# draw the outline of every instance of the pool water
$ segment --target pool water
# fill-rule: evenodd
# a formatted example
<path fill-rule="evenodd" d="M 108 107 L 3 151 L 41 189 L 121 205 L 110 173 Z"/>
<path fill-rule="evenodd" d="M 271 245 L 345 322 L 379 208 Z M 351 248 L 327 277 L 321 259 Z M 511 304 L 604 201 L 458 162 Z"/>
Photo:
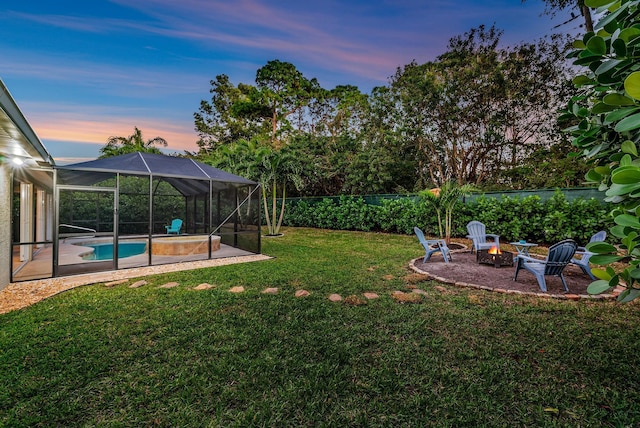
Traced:
<path fill-rule="evenodd" d="M 109 260 L 113 259 L 113 244 L 109 243 L 103 244 L 86 244 L 82 245 L 95 249 L 93 253 L 84 257 L 85 260 Z M 146 242 L 127 242 L 118 244 L 118 257 L 119 259 L 141 254 L 145 253 L 146 247 Z"/>

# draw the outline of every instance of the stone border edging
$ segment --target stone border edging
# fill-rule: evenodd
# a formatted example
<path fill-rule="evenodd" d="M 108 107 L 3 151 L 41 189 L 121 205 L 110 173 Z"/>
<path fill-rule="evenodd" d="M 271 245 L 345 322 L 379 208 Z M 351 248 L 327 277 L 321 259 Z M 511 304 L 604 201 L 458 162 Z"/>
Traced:
<path fill-rule="evenodd" d="M 610 294 L 588 295 L 590 294 L 550 294 L 542 292 L 531 292 L 498 288 L 482 285 L 456 281 L 431 274 L 416 267 L 415 262 L 422 259 L 424 257 L 419 257 L 410 261 L 409 266 L 414 272 L 425 275 L 430 279 L 446 284 L 453 285 L 459 287 L 463 287 L 479 289 L 494 292 L 506 294 L 524 295 L 547 298 L 552 298 L 562 300 L 571 300 L 575 301 L 582 300 L 608 300 L 615 299 L 621 291 L 617 288 Z"/>

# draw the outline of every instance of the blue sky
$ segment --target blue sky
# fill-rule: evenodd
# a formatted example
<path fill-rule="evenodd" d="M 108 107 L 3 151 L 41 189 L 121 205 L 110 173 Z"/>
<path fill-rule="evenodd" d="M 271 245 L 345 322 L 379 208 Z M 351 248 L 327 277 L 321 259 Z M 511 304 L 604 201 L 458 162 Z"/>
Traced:
<path fill-rule="evenodd" d="M 540 16 L 544 6 L 541 0 L 529 0 L 523 4 L 518 0 L 355 0 L 307 2 L 288 0 L 55 0 L 4 1 L 0 7 L 0 75 L 34 129 L 59 164 L 94 159 L 109 136 L 129 136 L 138 126 L 146 139 L 160 136 L 168 140 L 168 152 L 196 151 L 198 138 L 193 126 L 193 115 L 202 99 L 209 99 L 210 81 L 220 74 L 227 74 L 233 83 L 254 83 L 256 70 L 274 59 L 291 62 L 308 78 L 316 78 L 323 87 L 329 89 L 342 84 L 355 85 L 368 94 L 374 86 L 385 85 L 396 69 L 414 60 L 423 64 L 444 52 L 449 39 L 481 24 L 495 25 L 504 31 L 503 42 L 510 45 L 539 38 L 548 33 L 563 17 Z"/>

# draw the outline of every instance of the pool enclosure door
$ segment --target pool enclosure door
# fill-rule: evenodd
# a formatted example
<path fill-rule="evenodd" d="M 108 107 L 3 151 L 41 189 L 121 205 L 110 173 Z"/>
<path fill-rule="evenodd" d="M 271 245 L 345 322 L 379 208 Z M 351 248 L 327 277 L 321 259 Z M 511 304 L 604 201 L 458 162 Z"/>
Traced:
<path fill-rule="evenodd" d="M 108 271 L 117 269 L 118 250 L 116 237 L 117 233 L 117 193 L 115 188 L 103 187 L 57 186 L 55 198 L 56 204 L 56 242 L 54 246 L 57 250 L 54 255 L 54 276 L 78 274 L 102 271 Z"/>

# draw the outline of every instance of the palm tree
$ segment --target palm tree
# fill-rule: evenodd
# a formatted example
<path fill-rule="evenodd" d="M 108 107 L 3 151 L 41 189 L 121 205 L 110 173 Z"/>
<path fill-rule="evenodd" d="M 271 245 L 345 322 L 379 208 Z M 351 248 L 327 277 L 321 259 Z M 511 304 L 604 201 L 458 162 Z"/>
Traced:
<path fill-rule="evenodd" d="M 467 184 L 459 185 L 452 181 L 446 183 L 438 189 L 427 190 L 420 192 L 420 196 L 430 205 L 433 207 L 436 212 L 438 220 L 439 235 L 449 245 L 451 236 L 453 211 L 458 200 L 464 195 L 469 193 L 474 190 L 474 186 Z"/>
<path fill-rule="evenodd" d="M 260 151 L 256 153 L 257 158 L 260 162 L 258 168 L 260 176 L 260 181 L 262 186 L 263 200 L 268 233 L 267 235 L 272 236 L 278 235 L 283 221 L 285 209 L 286 195 L 286 188 L 288 184 L 293 184 L 298 188 L 302 187 L 301 166 L 299 161 L 286 146 L 279 150 L 263 147 Z M 279 215 L 278 215 L 277 203 L 278 187 L 281 187 L 281 205 Z M 270 194 L 272 202 L 272 208 L 270 214 L 266 196 Z"/>
<path fill-rule="evenodd" d="M 138 152 L 161 154 L 163 153 L 154 145 L 166 147 L 168 144 L 164 138 L 158 137 L 145 141 L 142 136 L 142 132 L 136 127 L 134 127 L 134 133 L 128 137 L 110 136 L 106 145 L 99 150 L 101 154 L 98 158 L 104 158 Z"/>
<path fill-rule="evenodd" d="M 298 189 L 302 186 L 301 172 L 302 168 L 299 160 L 287 146 L 277 150 L 269 146 L 261 145 L 255 141 L 241 140 L 234 144 L 222 147 L 207 161 L 214 166 L 259 182 L 262 189 L 263 202 L 268 236 L 278 235 L 283 221 L 286 201 L 286 186 L 292 184 Z M 278 208 L 278 194 L 280 190 L 280 205 Z"/>

